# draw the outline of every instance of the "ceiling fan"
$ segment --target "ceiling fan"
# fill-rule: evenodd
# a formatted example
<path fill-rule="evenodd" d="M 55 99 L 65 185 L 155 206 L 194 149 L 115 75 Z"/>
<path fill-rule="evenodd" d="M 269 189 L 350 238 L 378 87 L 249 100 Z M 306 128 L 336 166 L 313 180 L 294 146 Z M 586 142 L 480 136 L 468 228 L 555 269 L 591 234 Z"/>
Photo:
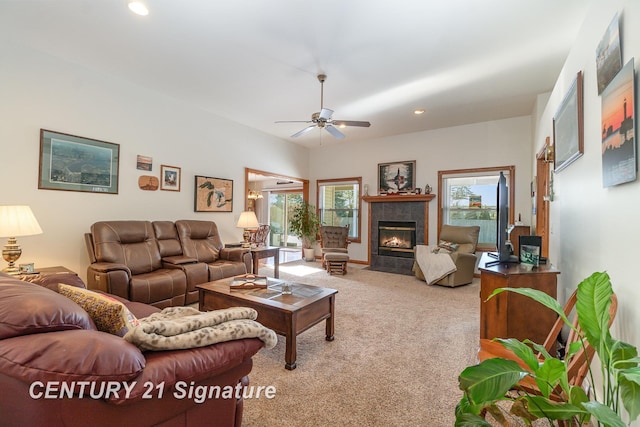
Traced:
<path fill-rule="evenodd" d="M 337 139 L 342 139 L 346 136 L 336 128 L 339 127 L 351 126 L 364 127 L 369 127 L 371 122 L 365 121 L 360 121 L 338 120 L 332 118 L 333 110 L 324 108 L 323 103 L 323 86 L 327 76 L 324 74 L 319 74 L 317 77 L 321 85 L 321 99 L 320 112 L 312 113 L 311 120 L 305 121 L 277 121 L 274 123 L 312 123 L 311 125 L 290 136 L 294 138 L 298 137 L 316 128 L 324 129 Z"/>

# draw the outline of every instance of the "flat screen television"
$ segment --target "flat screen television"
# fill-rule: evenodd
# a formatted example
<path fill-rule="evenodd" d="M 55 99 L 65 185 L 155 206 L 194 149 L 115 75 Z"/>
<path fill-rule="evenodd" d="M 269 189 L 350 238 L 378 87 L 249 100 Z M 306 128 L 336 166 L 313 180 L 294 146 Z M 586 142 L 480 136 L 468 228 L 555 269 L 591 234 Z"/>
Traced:
<path fill-rule="evenodd" d="M 510 228 L 509 221 L 508 189 L 506 177 L 500 172 L 497 188 L 497 214 L 496 216 L 497 230 L 496 242 L 497 252 L 488 254 L 497 260 L 488 262 L 487 261 L 486 266 L 502 263 L 518 263 L 517 257 L 512 254 L 513 248 L 509 239 Z"/>

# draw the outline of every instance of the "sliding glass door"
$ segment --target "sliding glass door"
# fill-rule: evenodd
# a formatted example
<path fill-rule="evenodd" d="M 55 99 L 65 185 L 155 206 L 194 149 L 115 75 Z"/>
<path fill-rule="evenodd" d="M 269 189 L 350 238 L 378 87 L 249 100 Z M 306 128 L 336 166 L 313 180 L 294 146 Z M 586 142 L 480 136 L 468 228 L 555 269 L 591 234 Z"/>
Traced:
<path fill-rule="evenodd" d="M 271 229 L 269 237 L 269 244 L 273 246 L 286 247 L 300 247 L 302 242 L 295 236 L 291 235 L 288 224 L 293 206 L 303 201 L 302 191 L 283 191 L 281 192 L 270 192 L 269 197 L 269 222 Z"/>

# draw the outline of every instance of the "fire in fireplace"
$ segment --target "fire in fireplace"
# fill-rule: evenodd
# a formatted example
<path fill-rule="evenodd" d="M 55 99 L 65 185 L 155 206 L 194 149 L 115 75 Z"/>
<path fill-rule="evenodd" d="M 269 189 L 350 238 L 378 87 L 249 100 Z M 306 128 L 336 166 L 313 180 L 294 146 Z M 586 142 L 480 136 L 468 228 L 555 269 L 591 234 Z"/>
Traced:
<path fill-rule="evenodd" d="M 414 258 L 414 248 L 416 244 L 416 223 L 411 221 L 380 221 L 378 224 L 378 255 L 395 256 L 405 258 Z"/>

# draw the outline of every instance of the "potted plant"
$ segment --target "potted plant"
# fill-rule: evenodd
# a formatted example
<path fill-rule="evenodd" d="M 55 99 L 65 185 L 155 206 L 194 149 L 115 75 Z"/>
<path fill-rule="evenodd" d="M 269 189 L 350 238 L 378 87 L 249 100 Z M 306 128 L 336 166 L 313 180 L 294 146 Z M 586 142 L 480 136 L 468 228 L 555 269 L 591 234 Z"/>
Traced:
<path fill-rule="evenodd" d="M 308 204 L 305 200 L 293 207 L 289 224 L 289 228 L 292 233 L 301 239 L 304 252 L 304 257 L 306 261 L 311 261 L 315 260 L 315 252 L 313 245 L 316 241 L 320 223 L 319 217 L 316 212 L 315 206 Z"/>
<path fill-rule="evenodd" d="M 488 412 L 498 415 L 498 422 L 508 426 L 509 421 L 501 416 L 506 410 L 495 404 L 501 401 L 509 400 L 513 402 L 510 417 L 518 418 L 528 425 L 535 419 L 549 419 L 549 425 L 553 425 L 551 420 L 563 420 L 564 425 L 578 426 L 593 422 L 600 426 L 625 427 L 621 414 L 623 407 L 628 414 L 629 422 L 634 421 L 640 413 L 640 359 L 634 346 L 611 337 L 609 328 L 610 318 L 609 309 L 613 292 L 608 273 L 595 273 L 578 285 L 576 309 L 579 328 L 575 328 L 567 318 L 558 302 L 543 292 L 525 288 L 498 288 L 489 298 L 501 292 L 510 291 L 527 296 L 555 311 L 579 336 L 579 340 L 567 349 L 564 361 L 557 359 L 548 354 L 543 347 L 528 340 L 495 339 L 514 354 L 512 361 L 502 358 L 487 359 L 475 366 L 467 367 L 459 376 L 460 387 L 464 394 L 456 408 L 456 426 L 491 426 L 479 415 Z M 589 397 L 581 387 L 569 385 L 567 381 L 568 362 L 587 342 L 594 348 L 598 356 L 602 377 L 602 390 L 593 389 L 594 396 Z M 506 394 L 525 377 L 532 378 L 540 390 L 540 395 L 520 393 L 516 396 Z M 552 390 L 561 390 L 561 402 L 549 398 Z M 533 350 L 542 352 L 543 360 L 539 361 Z M 593 375 L 589 366 L 589 382 L 594 386 Z"/>

